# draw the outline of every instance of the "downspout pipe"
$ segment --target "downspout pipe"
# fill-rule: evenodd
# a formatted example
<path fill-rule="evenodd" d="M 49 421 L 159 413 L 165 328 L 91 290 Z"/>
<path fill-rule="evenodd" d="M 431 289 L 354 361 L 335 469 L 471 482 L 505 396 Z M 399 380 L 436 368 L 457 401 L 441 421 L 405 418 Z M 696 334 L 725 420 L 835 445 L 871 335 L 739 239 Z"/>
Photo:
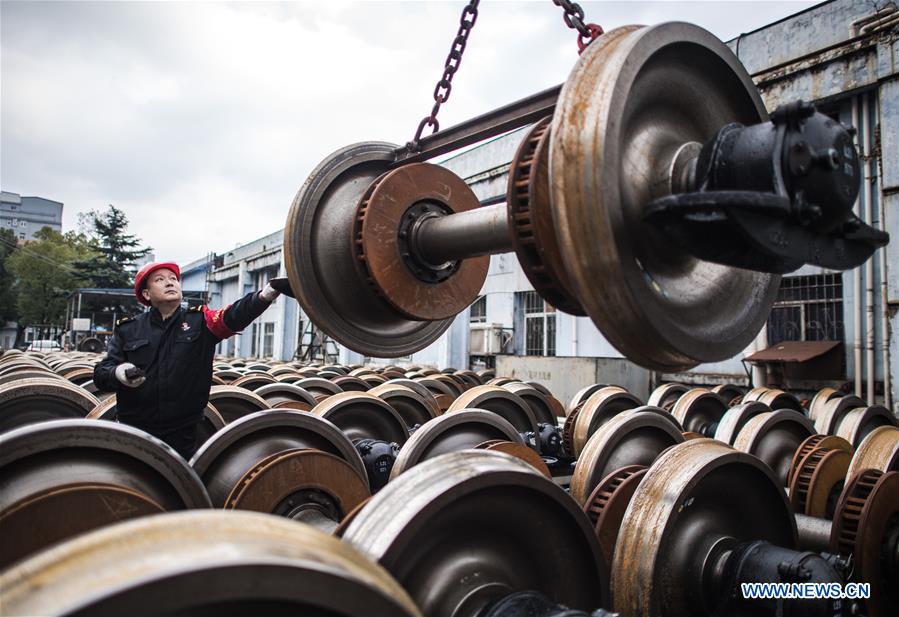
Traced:
<path fill-rule="evenodd" d="M 862 336 L 861 327 L 862 304 L 861 281 L 861 267 L 852 270 L 853 278 L 853 297 L 854 301 L 853 312 L 853 356 L 854 390 L 856 396 L 861 397 L 862 393 Z M 860 95 L 852 98 L 852 123 L 858 130 L 857 134 L 860 147 L 864 136 L 861 115 L 859 111 L 859 103 Z M 854 208 L 854 214 L 861 219 L 861 202 L 862 194 L 858 195 Z"/>
<path fill-rule="evenodd" d="M 868 405 L 875 405 L 875 328 L 874 283 L 874 259 L 868 259 L 865 265 L 865 308 L 867 389 L 867 394 L 866 398 Z M 874 179 L 871 163 L 871 139 L 872 127 L 870 109 L 870 95 L 866 93 L 863 99 L 863 107 L 862 114 L 865 120 L 864 125 L 864 182 L 865 204 L 865 222 L 870 225 L 873 223 L 872 183 Z"/>

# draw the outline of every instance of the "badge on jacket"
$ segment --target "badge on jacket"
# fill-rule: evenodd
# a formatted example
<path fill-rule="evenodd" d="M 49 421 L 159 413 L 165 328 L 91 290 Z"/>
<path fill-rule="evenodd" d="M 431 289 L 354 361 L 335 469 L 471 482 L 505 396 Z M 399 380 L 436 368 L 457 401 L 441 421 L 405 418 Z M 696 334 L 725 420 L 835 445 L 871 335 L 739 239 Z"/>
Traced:
<path fill-rule="evenodd" d="M 181 330 L 186 331 L 190 329 L 190 325 L 186 322 L 182 322 L 181 326 Z"/>

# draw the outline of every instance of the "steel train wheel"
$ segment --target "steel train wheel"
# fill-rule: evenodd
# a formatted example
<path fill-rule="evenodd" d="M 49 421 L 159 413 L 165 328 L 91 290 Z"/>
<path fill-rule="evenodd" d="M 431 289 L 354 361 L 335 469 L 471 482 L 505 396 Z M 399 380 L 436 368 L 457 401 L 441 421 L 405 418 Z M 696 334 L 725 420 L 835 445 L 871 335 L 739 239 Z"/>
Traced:
<path fill-rule="evenodd" d="M 771 468 L 784 487 L 788 486 L 788 480 L 794 454 L 805 439 L 814 434 L 814 428 L 810 420 L 798 412 L 786 408 L 772 412 L 758 415 L 749 420 L 740 431 L 734 441 L 735 449 L 757 456 Z"/>
<path fill-rule="evenodd" d="M 402 417 L 389 403 L 374 395 L 364 392 L 345 392 L 333 395 L 313 408 L 312 413 L 328 420 L 341 429 L 352 442 L 361 439 L 373 439 L 395 443 L 402 446 L 408 438 L 408 429 Z"/>
<path fill-rule="evenodd" d="M 497 414 L 479 409 L 456 410 L 452 413 L 440 416 L 426 423 L 413 434 L 401 449 L 390 474 L 391 481 L 406 471 L 424 461 L 444 454 L 472 448 L 486 441 L 497 440 L 508 441 L 524 445 L 524 441 L 519 432 L 506 420 Z"/>
<path fill-rule="evenodd" d="M 53 544 L 89 530 L 122 520 L 165 511 L 210 507 L 209 498 L 201 482 L 180 456 L 166 444 L 137 429 L 119 424 L 81 420 L 58 420 L 23 427 L 0 436 L 0 525 L 3 529 L 4 540 L 0 545 L 0 568 Z"/>
<path fill-rule="evenodd" d="M 575 457 L 579 456 L 591 435 L 601 426 L 622 412 L 640 407 L 642 403 L 638 398 L 626 391 L 616 386 L 610 386 L 596 391 L 584 402 L 574 421 L 571 443 L 573 449 L 572 453 Z"/>
<path fill-rule="evenodd" d="M 695 432 L 707 437 L 713 437 L 722 418 L 728 410 L 727 402 L 719 395 L 704 388 L 694 388 L 682 395 L 673 406 L 672 413 L 681 423 L 685 431 Z"/>
<path fill-rule="evenodd" d="M 427 617 L 473 617 L 491 603 L 515 591 L 531 590 L 541 592 L 553 601 L 585 611 L 602 605 L 609 595 L 600 587 L 608 572 L 590 521 L 560 487 L 543 477 L 529 465 L 513 457 L 493 452 L 469 451 L 448 454 L 422 463 L 389 483 L 356 515 L 342 538 L 393 574 Z"/>
<path fill-rule="evenodd" d="M 556 413 L 550 401 L 546 395 L 534 387 L 528 384 L 518 382 L 507 384 L 502 387 L 517 395 L 528 404 L 538 424 L 541 423 L 556 424 Z"/>
<path fill-rule="evenodd" d="M 456 398 L 448 409 L 447 413 L 465 409 L 481 409 L 497 414 L 509 422 L 521 433 L 532 432 L 536 433 L 539 431 L 534 414 L 527 402 L 514 393 L 500 386 L 483 385 L 470 389 Z"/>
<path fill-rule="evenodd" d="M 729 408 L 739 405 L 746 389 L 734 384 L 726 383 L 713 387 L 711 390 L 722 397 L 727 403 Z"/>
<path fill-rule="evenodd" d="M 357 473 L 367 487 L 367 475 L 361 458 L 349 439 L 338 427 L 321 417 L 305 412 L 270 410 L 249 415 L 229 424 L 201 446 L 189 463 L 207 487 L 213 505 L 220 508 L 225 507 L 232 492 L 242 481 L 246 473 L 270 456 L 298 449 L 315 449 L 341 458 Z"/>
<path fill-rule="evenodd" d="M 0 434 L 25 425 L 52 420 L 79 418 L 83 418 L 99 403 L 98 399 L 80 387 L 60 378 L 47 378 L 40 377 L 19 380 L 0 385 Z"/>
<path fill-rule="evenodd" d="M 598 483 L 616 470 L 632 465 L 650 466 L 660 453 L 669 447 L 684 442 L 684 437 L 675 423 L 667 420 L 663 415 L 649 411 L 624 411 L 597 429 L 588 440 L 577 461 L 571 481 L 570 494 L 580 504 L 585 505 Z"/>
<path fill-rule="evenodd" d="M 615 547 L 625 513 L 634 493 L 648 470 L 644 465 L 631 465 L 616 470 L 601 480 L 596 486 L 584 504 L 583 508 L 593 524 L 607 563 L 613 563 Z"/>
<path fill-rule="evenodd" d="M 795 473 L 791 475 L 789 486 L 790 500 L 796 512 L 817 518 L 832 518 L 838 496 L 843 489 L 845 477 L 851 458 L 851 454 L 841 449 L 817 449 L 808 454 L 800 463 Z"/>
<path fill-rule="evenodd" d="M 810 419 L 815 421 L 822 410 L 824 405 L 830 400 L 834 398 L 838 398 L 844 396 L 844 393 L 829 387 L 826 387 L 819 390 L 812 399 L 809 404 L 808 410 Z"/>
<path fill-rule="evenodd" d="M 407 318 L 382 299 L 360 274 L 353 255 L 353 223 L 359 202 L 367 188 L 388 169 L 394 158 L 395 145 L 381 142 L 366 142 L 345 147 L 330 155 L 315 168 L 298 192 L 289 212 L 284 232 L 284 261 L 288 276 L 305 313 L 332 338 L 351 349 L 369 356 L 386 357 L 404 356 L 427 346 L 439 337 L 452 323 L 453 318 L 424 322 Z"/>
<path fill-rule="evenodd" d="M 728 537 L 738 541 L 764 540 L 781 547 L 794 548 L 798 545 L 795 519 L 784 492 L 771 470 L 757 458 L 710 439 L 694 439 L 670 448 L 659 457 L 639 484 L 625 513 L 615 549 L 612 571 L 612 592 L 615 610 L 623 617 L 650 617 L 711 614 L 704 605 L 698 583 L 708 549 L 720 538 Z"/>
<path fill-rule="evenodd" d="M 294 384 L 284 383 L 279 382 L 264 385 L 256 389 L 255 392 L 258 396 L 262 397 L 270 407 L 275 408 L 284 403 L 290 402 L 305 403 L 309 409 L 315 406 L 317 402 L 313 395 L 301 387 Z"/>
<path fill-rule="evenodd" d="M 370 496 L 367 484 L 350 464 L 339 457 L 314 449 L 293 449 L 273 454 L 259 461 L 240 479 L 226 499 L 225 508 L 257 511 L 274 514 L 309 524 L 330 533 L 343 517 Z"/>
<path fill-rule="evenodd" d="M 593 394 L 600 389 L 608 387 L 616 387 L 605 384 L 596 383 L 586 386 L 578 391 L 573 397 L 565 409 L 565 416 L 569 415 L 572 411 L 581 405 Z"/>
<path fill-rule="evenodd" d="M 729 408 L 720 420 L 714 435 L 715 439 L 733 446 L 736 436 L 749 420 L 758 415 L 764 413 L 769 413 L 773 410 L 767 405 L 759 402 L 748 402 Z"/>
<path fill-rule="evenodd" d="M 644 206 L 653 199 L 672 193 L 667 177 L 681 148 L 698 148 L 727 123 L 757 124 L 767 116 L 756 86 L 740 62 L 715 35 L 686 23 L 669 23 L 651 27 L 626 26 L 603 34 L 581 56 L 561 92 L 551 128 L 550 172 L 554 220 L 565 265 L 579 302 L 606 338 L 626 357 L 646 368 L 673 373 L 704 362 L 727 359 L 747 347 L 767 318 L 779 285 L 779 277 L 701 261 L 685 254 L 643 220 Z"/>
<path fill-rule="evenodd" d="M 552 479 L 552 474 L 540 455 L 535 451 L 529 447 L 523 444 L 501 440 L 490 440 L 477 445 L 474 449 L 479 449 L 498 452 L 516 457 L 530 465 L 548 479 Z"/>
<path fill-rule="evenodd" d="M 871 583 L 870 596 L 865 602 L 869 617 L 884 617 L 895 614 L 895 609 L 899 602 L 899 589 L 896 585 L 896 577 L 899 567 L 899 485 L 899 472 L 885 472 L 866 468 L 850 478 L 840 498 L 831 531 L 830 551 L 844 555 L 852 555 L 855 570 L 852 580 Z"/>
<path fill-rule="evenodd" d="M 899 428 L 890 426 L 883 426 L 872 431 L 856 449 L 847 472 L 847 479 L 852 478 L 864 469 L 875 469 L 883 472 L 892 471 L 899 471 Z"/>
<path fill-rule="evenodd" d="M 432 396 L 428 399 L 409 387 L 394 383 L 385 383 L 370 389 L 369 394 L 379 397 L 390 405 L 399 413 L 407 427 L 411 427 L 423 425 L 439 415 L 439 410 Z"/>
<path fill-rule="evenodd" d="M 814 451 L 820 449 L 834 450 L 832 449 L 842 450 L 852 455 L 854 450 L 851 444 L 841 437 L 818 434 L 814 434 L 803 441 L 797 449 L 792 459 L 790 471 L 788 477 L 788 486 L 792 483 L 792 479 L 806 457 Z"/>
<path fill-rule="evenodd" d="M 845 395 L 847 396 L 832 398 L 818 408 L 819 410 L 814 419 L 815 426 L 817 433 L 834 435 L 839 424 L 843 417 L 853 409 L 867 407 L 865 401 L 854 395 Z"/>
<path fill-rule="evenodd" d="M 0 584 L 4 591 L 4 611 L 13 614 L 44 614 L 113 617 L 132 614 L 224 616 L 256 614 L 320 617 L 417 617 L 421 615 L 407 594 L 387 572 L 342 542 L 308 526 L 250 512 L 195 512 L 167 515 L 121 524 L 86 535 L 43 553 L 2 574 Z"/>
<path fill-rule="evenodd" d="M 858 447 L 867 435 L 880 426 L 897 426 L 896 417 L 884 407 L 879 405 L 868 406 L 870 407 L 852 409 L 843 416 L 836 428 L 836 434 L 850 442 L 854 449 Z"/>
<path fill-rule="evenodd" d="M 219 412 L 225 421 L 229 423 L 247 415 L 270 408 L 266 400 L 251 391 L 238 386 L 227 385 L 225 386 L 211 386 L 209 400 Z"/>
<path fill-rule="evenodd" d="M 670 411 L 683 394 L 690 390 L 688 386 L 678 383 L 667 383 L 659 386 L 653 390 L 647 402 L 648 405 L 655 406 Z"/>

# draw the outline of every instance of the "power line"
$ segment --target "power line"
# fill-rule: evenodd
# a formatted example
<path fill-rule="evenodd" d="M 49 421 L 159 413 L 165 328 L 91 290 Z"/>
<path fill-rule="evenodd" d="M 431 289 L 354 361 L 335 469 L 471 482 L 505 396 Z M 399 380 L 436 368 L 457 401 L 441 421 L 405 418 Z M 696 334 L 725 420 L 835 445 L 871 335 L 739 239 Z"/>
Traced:
<path fill-rule="evenodd" d="M 57 261 L 50 257 L 29 249 L 23 246 L 19 246 L 17 242 L 12 242 L 0 236 L 0 242 L 14 250 L 18 250 L 23 252 L 26 254 L 43 261 L 48 264 L 75 276 L 81 276 L 83 274 L 65 264 Z"/>

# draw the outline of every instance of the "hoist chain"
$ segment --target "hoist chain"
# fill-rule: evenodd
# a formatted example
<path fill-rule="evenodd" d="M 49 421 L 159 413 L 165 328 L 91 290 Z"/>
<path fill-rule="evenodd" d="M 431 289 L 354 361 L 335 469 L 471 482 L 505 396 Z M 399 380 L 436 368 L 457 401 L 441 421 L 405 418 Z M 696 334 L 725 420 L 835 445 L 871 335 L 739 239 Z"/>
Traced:
<path fill-rule="evenodd" d="M 564 10 L 563 19 L 565 23 L 569 28 L 577 30 L 578 34 L 577 45 L 578 43 L 579 55 L 594 40 L 604 32 L 600 25 L 592 23 L 585 24 L 583 20 L 585 16 L 583 9 L 576 3 L 569 0 L 552 0 L 555 5 L 560 7 Z"/>
<path fill-rule="evenodd" d="M 412 141 L 406 146 L 411 150 L 416 150 L 424 129 L 428 126 L 432 127 L 432 133 L 436 133 L 439 129 L 439 123 L 437 117 L 441 105 L 447 101 L 450 95 L 452 86 L 452 80 L 459 67 L 470 34 L 476 22 L 478 14 L 478 7 L 480 0 L 470 0 L 463 10 L 460 19 L 460 25 L 457 33 L 445 62 L 443 73 L 434 90 L 434 104 L 429 115 L 422 119 Z"/>
<path fill-rule="evenodd" d="M 452 80 L 459 67 L 470 34 L 477 20 L 479 0 L 470 0 L 462 12 L 458 31 L 445 62 L 443 73 L 434 90 L 434 104 L 430 113 L 420 121 L 412 141 L 405 145 L 410 152 L 417 151 L 425 127 L 432 127 L 431 134 L 439 132 L 439 123 L 437 118 L 441 105 L 447 101 L 452 89 Z M 578 4 L 567 0 L 552 0 L 554 4 L 561 7 L 564 11 L 563 20 L 568 27 L 577 30 L 579 54 L 594 40 L 603 33 L 602 27 L 592 23 L 584 24 L 584 11 Z"/>

